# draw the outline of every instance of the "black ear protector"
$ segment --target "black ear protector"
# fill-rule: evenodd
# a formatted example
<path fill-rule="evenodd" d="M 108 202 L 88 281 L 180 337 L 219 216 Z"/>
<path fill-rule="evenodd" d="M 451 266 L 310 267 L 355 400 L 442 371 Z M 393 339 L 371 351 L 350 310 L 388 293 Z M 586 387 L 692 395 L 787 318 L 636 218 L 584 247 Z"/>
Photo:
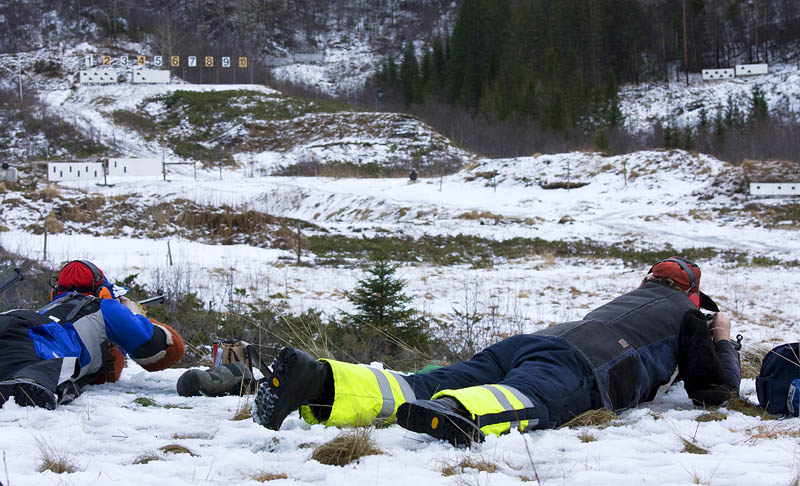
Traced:
<path fill-rule="evenodd" d="M 679 265 L 682 270 L 686 273 L 689 279 L 689 287 L 686 292 L 690 299 L 697 307 L 701 307 L 701 298 L 699 294 L 699 290 L 694 272 L 691 270 L 690 265 L 697 267 L 696 263 L 676 257 L 666 259 L 662 260 L 653 265 L 648 272 L 648 274 L 652 273 L 655 266 L 661 263 L 668 262 L 673 262 Z"/>

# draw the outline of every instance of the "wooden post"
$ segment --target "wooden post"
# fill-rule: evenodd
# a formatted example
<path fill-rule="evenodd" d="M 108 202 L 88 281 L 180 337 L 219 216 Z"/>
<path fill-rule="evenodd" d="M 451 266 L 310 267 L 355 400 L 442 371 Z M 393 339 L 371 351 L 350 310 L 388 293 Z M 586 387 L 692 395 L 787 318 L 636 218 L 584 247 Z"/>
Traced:
<path fill-rule="evenodd" d="M 624 184 L 625 188 L 627 185 L 627 178 L 626 161 L 627 160 L 623 159 L 623 168 Z"/>
<path fill-rule="evenodd" d="M 47 223 L 47 215 L 45 215 L 43 227 L 44 229 L 44 235 L 43 256 L 43 261 L 47 261 L 47 236 L 48 232 Z"/>
<path fill-rule="evenodd" d="M 169 239 L 167 243 L 168 248 L 167 259 L 168 257 L 168 262 L 170 266 L 173 266 L 173 261 L 171 253 L 171 248 Z"/>
<path fill-rule="evenodd" d="M 567 159 L 567 189 L 569 192 L 571 184 L 570 183 L 570 166 L 569 159 Z"/>
<path fill-rule="evenodd" d="M 298 218 L 297 223 L 297 228 L 296 226 L 297 234 L 297 263 L 300 264 L 301 262 L 301 236 L 300 221 Z"/>

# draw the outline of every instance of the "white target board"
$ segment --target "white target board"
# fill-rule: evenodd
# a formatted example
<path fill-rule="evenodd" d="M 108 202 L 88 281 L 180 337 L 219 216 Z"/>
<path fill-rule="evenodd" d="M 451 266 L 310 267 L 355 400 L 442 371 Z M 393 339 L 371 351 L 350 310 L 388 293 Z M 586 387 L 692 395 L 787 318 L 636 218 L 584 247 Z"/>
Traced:
<path fill-rule="evenodd" d="M 780 183 L 768 182 L 750 182 L 750 195 L 769 196 L 790 196 L 800 195 L 800 182 L 784 182 Z"/>
<path fill-rule="evenodd" d="M 79 181 L 84 180 L 94 182 L 104 182 L 104 168 L 102 162 L 49 162 L 48 167 L 48 181 L 54 182 L 63 181 Z M 108 163 L 108 170 L 107 177 L 143 176 L 162 177 L 162 163 L 160 159 L 118 158 L 109 158 Z"/>
<path fill-rule="evenodd" d="M 103 168 L 101 163 L 97 162 L 60 162 L 56 163 L 52 162 L 48 164 L 48 180 L 52 182 L 57 181 L 76 181 L 83 180 L 94 181 L 103 179 Z"/>
<path fill-rule="evenodd" d="M 109 177 L 114 176 L 162 176 L 162 163 L 160 159 L 121 158 L 109 158 L 108 173 Z"/>
<path fill-rule="evenodd" d="M 759 75 L 764 74 L 768 74 L 768 64 L 746 64 L 742 65 L 736 65 L 735 70 L 736 76 Z"/>
<path fill-rule="evenodd" d="M 170 70 L 136 69 L 133 73 L 133 83 L 170 84 Z"/>
<path fill-rule="evenodd" d="M 702 69 L 702 80 L 726 79 L 735 77 L 735 70 L 732 68 L 728 68 L 724 69 Z"/>
<path fill-rule="evenodd" d="M 91 69 L 87 70 L 81 70 L 79 74 L 79 82 L 82 84 L 108 84 L 117 83 L 117 73 L 115 70 L 107 69 Z"/>

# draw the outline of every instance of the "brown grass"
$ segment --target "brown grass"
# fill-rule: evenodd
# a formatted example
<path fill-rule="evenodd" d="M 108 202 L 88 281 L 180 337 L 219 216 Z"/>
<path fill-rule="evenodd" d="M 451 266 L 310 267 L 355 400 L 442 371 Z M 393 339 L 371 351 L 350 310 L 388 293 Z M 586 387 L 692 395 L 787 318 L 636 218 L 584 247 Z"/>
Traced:
<path fill-rule="evenodd" d="M 52 202 L 54 199 L 62 197 L 61 196 L 60 188 L 56 185 L 52 185 L 48 184 L 38 192 L 38 198 L 46 202 Z"/>
<path fill-rule="evenodd" d="M 372 428 L 354 428 L 356 429 L 346 430 L 330 441 L 316 447 L 312 453 L 311 458 L 323 464 L 330 465 L 344 466 L 365 456 L 384 454 L 382 450 L 378 449 L 371 436 L 372 432 Z"/>
<path fill-rule="evenodd" d="M 756 442 L 763 439 L 775 439 L 783 437 L 794 438 L 800 438 L 800 427 L 793 427 L 780 423 L 776 423 L 774 424 L 765 424 L 759 425 L 754 428 L 748 430 L 744 433 L 748 437 L 747 442 Z"/>
<path fill-rule="evenodd" d="M 238 421 L 252 419 L 252 406 L 251 399 L 249 397 L 245 399 L 240 401 L 238 409 L 235 414 L 231 419 L 233 421 Z"/>
<path fill-rule="evenodd" d="M 708 454 L 709 452 L 708 450 L 698 445 L 694 440 L 681 437 L 681 441 L 684 445 L 684 449 L 681 451 L 684 452 L 694 454 Z"/>
<path fill-rule="evenodd" d="M 177 444 L 169 444 L 158 449 L 166 454 L 188 454 L 193 457 L 197 456 L 187 448 Z"/>
<path fill-rule="evenodd" d="M 213 434 L 195 433 L 184 434 L 174 433 L 172 438 L 177 440 L 186 439 L 209 439 L 213 438 Z"/>
<path fill-rule="evenodd" d="M 55 234 L 60 233 L 64 231 L 64 226 L 59 220 L 52 210 L 50 211 L 45 220 L 47 230 L 48 234 Z"/>
<path fill-rule="evenodd" d="M 715 421 L 722 421 L 727 419 L 727 415 L 717 411 L 713 411 L 711 412 L 707 412 L 700 415 L 694 420 L 701 423 Z"/>
<path fill-rule="evenodd" d="M 741 363 L 741 379 L 754 379 L 759 375 L 763 357 L 770 351 L 771 347 L 761 344 L 760 345 L 743 347 L 740 353 Z"/>
<path fill-rule="evenodd" d="M 579 440 L 583 443 L 588 443 L 597 441 L 597 437 L 593 434 L 592 433 L 587 431 L 582 431 L 578 436 Z"/>
<path fill-rule="evenodd" d="M 289 477 L 284 473 L 278 473 L 260 472 L 251 476 L 251 480 L 252 479 L 259 482 L 264 482 L 281 479 L 286 479 Z"/>
<path fill-rule="evenodd" d="M 482 457 L 477 457 L 465 456 L 462 459 L 444 463 L 441 468 L 441 472 L 443 476 L 451 476 L 464 473 L 466 469 L 473 469 L 481 472 L 494 473 L 499 470 L 499 466 L 496 464 Z"/>
<path fill-rule="evenodd" d="M 595 426 L 607 424 L 619 418 L 615 413 L 606 409 L 598 409 L 594 410 L 590 410 L 579 415 L 562 425 L 561 427 L 573 428 L 587 426 Z"/>
<path fill-rule="evenodd" d="M 456 216 L 454 216 L 458 219 L 473 220 L 490 219 L 496 222 L 503 219 L 503 216 L 486 211 L 473 210 L 470 212 L 466 212 Z"/>
<path fill-rule="evenodd" d="M 64 450 L 58 450 L 43 439 L 37 439 L 36 442 L 41 455 L 40 459 L 40 463 L 37 469 L 40 472 L 50 471 L 57 474 L 70 473 L 76 472 L 77 468 L 70 458 L 68 452 Z"/>
<path fill-rule="evenodd" d="M 736 394 L 733 394 L 728 400 L 726 407 L 729 410 L 736 411 L 748 416 L 761 417 L 764 419 L 771 419 L 775 417 L 766 412 L 765 409 L 761 408 Z"/>

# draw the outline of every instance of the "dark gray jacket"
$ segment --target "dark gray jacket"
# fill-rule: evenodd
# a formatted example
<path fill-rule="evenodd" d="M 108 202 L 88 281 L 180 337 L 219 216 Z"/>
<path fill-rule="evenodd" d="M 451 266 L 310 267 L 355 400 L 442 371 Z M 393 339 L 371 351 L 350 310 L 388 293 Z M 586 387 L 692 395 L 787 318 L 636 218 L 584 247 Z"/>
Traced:
<path fill-rule="evenodd" d="M 585 360 L 593 372 L 603 406 L 611 410 L 619 410 L 636 406 L 641 402 L 652 400 L 661 386 L 672 382 L 679 370 L 678 379 L 683 379 L 689 396 L 695 401 L 711 404 L 721 404 L 731 391 L 738 391 L 740 378 L 739 357 L 731 342 L 724 341 L 714 344 L 707 327 L 707 320 L 683 292 L 656 282 L 649 282 L 588 313 L 583 320 L 560 324 L 535 333 L 542 335 L 558 336 L 568 341 Z"/>

